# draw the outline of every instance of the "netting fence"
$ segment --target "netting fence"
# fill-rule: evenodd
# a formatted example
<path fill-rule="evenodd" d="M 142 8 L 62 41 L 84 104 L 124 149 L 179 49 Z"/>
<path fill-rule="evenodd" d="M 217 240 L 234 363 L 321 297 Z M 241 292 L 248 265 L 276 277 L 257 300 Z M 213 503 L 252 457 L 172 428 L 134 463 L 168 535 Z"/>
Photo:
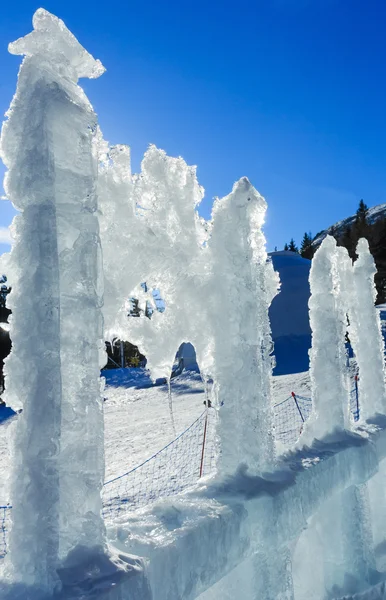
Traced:
<path fill-rule="evenodd" d="M 105 482 L 103 492 L 103 512 L 105 519 L 110 520 L 123 511 L 137 508 L 148 504 L 163 497 L 173 496 L 196 485 L 201 477 L 214 473 L 219 452 L 219 448 L 216 436 L 216 427 L 217 411 L 213 408 L 208 408 L 183 432 L 175 439 L 144 462 L 120 476 Z M 292 392 L 290 396 L 273 406 L 276 439 L 289 448 L 293 446 L 300 437 L 304 424 L 310 416 L 312 405 L 311 398 L 299 395 Z M 10 523 L 11 505 L 0 506 L 0 559 L 7 554 L 7 539 Z M 355 386 L 351 393 L 351 410 L 354 422 L 359 420 L 359 406 L 357 380 L 355 380 Z"/>
<path fill-rule="evenodd" d="M 108 518 L 128 508 L 133 508 L 147 504 L 161 497 L 174 495 L 196 484 L 199 478 L 214 472 L 218 453 L 216 441 L 216 411 L 211 408 L 202 413 L 196 421 L 174 440 L 143 463 L 128 472 L 105 483 L 103 495 L 104 503 L 104 516 Z"/>
<path fill-rule="evenodd" d="M 276 439 L 286 446 L 294 445 L 300 437 L 305 423 L 311 414 L 312 404 L 311 398 L 299 395 L 292 392 L 290 396 L 274 406 L 274 413 L 275 435 Z M 360 411 L 359 406 L 357 382 L 355 382 L 355 386 L 350 393 L 350 406 L 352 417 L 355 422 L 359 420 Z"/>
<path fill-rule="evenodd" d="M 4 558 L 7 553 L 7 541 L 8 533 L 10 522 L 10 512 L 12 507 L 10 505 L 6 506 L 0 506 L 0 559 Z"/>

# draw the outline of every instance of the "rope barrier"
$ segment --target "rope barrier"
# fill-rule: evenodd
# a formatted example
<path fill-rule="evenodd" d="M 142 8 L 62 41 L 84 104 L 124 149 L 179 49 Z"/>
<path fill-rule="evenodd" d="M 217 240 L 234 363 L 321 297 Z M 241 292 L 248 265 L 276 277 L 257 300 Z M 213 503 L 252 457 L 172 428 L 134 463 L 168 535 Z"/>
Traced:
<path fill-rule="evenodd" d="M 145 505 L 159 498 L 174 495 L 196 484 L 200 477 L 213 473 L 216 463 L 217 454 L 215 434 L 215 412 L 207 409 L 182 433 L 175 439 L 151 457 L 130 471 L 105 483 L 103 494 L 104 505 L 103 512 L 106 518 L 113 516 L 123 510 Z"/>
<path fill-rule="evenodd" d="M 195 485 L 201 477 L 212 474 L 215 470 L 219 451 L 216 435 L 216 411 L 212 408 L 206 408 L 204 412 L 184 431 L 171 442 L 139 465 L 119 476 L 105 482 L 103 490 L 103 514 L 106 519 L 113 518 L 122 511 L 146 505 L 162 497 L 172 496 Z M 286 446 L 293 446 L 301 435 L 304 424 L 310 416 L 312 408 L 312 399 L 291 392 L 290 396 L 273 406 L 276 439 Z M 9 530 L 11 505 L 0 506 L 0 559 L 7 555 L 7 537 Z M 359 420 L 358 382 L 356 377 L 354 388 L 351 392 L 350 407 L 354 422 Z"/>

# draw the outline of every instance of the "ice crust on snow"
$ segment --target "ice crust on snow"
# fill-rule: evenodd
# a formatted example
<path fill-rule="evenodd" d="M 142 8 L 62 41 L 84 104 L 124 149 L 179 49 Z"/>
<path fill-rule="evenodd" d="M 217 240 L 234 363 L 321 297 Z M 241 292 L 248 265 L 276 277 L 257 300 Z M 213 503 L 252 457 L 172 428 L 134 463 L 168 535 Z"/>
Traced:
<path fill-rule="evenodd" d="M 15 219 L 13 226 L 15 241 L 8 263 L 12 276 L 13 292 L 9 297 L 13 350 L 6 362 L 7 389 L 5 401 L 16 408 L 24 408 L 15 425 L 12 455 L 13 465 L 11 492 L 13 526 L 9 539 L 8 569 L 11 579 L 51 592 L 59 583 L 57 569 L 60 561 L 78 546 L 94 548 L 104 545 L 104 535 L 100 494 L 104 471 L 103 440 L 103 421 L 99 370 L 104 362 L 102 306 L 103 284 L 96 193 L 97 161 L 92 147 L 97 117 L 82 90 L 76 83 L 79 76 L 98 76 L 104 69 L 80 45 L 61 21 L 43 9 L 39 9 L 34 16 L 34 31 L 10 46 L 11 52 L 26 55 L 20 69 L 17 89 L 1 134 L 1 156 L 8 170 L 5 179 L 6 195 L 21 212 Z"/>

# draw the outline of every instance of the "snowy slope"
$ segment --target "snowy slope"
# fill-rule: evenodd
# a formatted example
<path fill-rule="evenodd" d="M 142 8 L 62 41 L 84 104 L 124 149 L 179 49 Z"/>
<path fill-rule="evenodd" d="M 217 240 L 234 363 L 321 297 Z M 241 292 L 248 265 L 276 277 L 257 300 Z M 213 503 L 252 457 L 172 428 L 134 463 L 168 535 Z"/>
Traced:
<path fill-rule="evenodd" d="M 304 259 L 297 253 L 281 251 L 270 254 L 275 270 L 279 272 L 281 284 L 281 291 L 274 299 L 269 311 L 276 362 L 274 374 L 279 375 L 302 372 L 308 370 L 308 351 L 311 346 L 311 332 L 309 322 L 308 302 L 310 295 L 310 288 L 308 279 L 311 263 L 308 259 Z"/>

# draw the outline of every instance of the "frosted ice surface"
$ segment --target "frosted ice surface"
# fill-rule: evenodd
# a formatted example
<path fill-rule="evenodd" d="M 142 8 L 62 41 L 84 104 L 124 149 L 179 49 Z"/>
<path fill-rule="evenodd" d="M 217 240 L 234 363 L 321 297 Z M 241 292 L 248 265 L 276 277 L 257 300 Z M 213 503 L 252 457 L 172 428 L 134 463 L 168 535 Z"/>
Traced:
<path fill-rule="evenodd" d="M 147 358 L 153 378 L 170 376 L 175 355 L 182 342 L 190 342 L 194 345 L 201 374 L 215 377 L 219 403 L 223 404 L 221 415 L 223 434 L 222 465 L 233 471 L 242 461 L 254 468 L 266 466 L 273 458 L 273 441 L 270 390 L 271 356 L 272 344 L 267 309 L 278 288 L 278 279 L 267 259 L 264 237 L 261 230 L 266 209 L 265 201 L 245 178 L 236 183 L 231 194 L 215 203 L 211 222 L 207 223 L 197 215 L 196 208 L 204 193 L 197 181 L 195 168 L 189 166 L 180 158 L 172 158 L 152 145 L 145 154 L 139 175 L 131 176 L 129 149 L 123 146 L 109 149 L 100 135 L 99 152 L 103 167 L 100 179 L 101 234 L 104 256 L 106 301 L 104 311 L 107 337 L 131 340 Z M 128 319 L 128 297 L 139 297 L 138 285 L 145 280 L 149 289 L 159 289 L 165 304 L 164 312 L 154 312 L 151 319 L 144 318 Z M 142 292 L 142 303 L 147 296 Z M 152 302 L 150 290 L 147 299 Z"/>
<path fill-rule="evenodd" d="M 242 463 L 246 464 L 252 472 L 258 472 L 268 467 L 274 459 L 270 380 L 272 343 L 268 313 L 268 308 L 278 288 L 278 278 L 267 258 L 264 236 L 261 229 L 264 222 L 266 203 L 245 177 L 234 185 L 231 195 L 216 201 L 213 208 L 211 237 L 208 243 L 213 269 L 213 296 L 217 301 L 208 303 L 209 320 L 214 332 L 214 372 L 219 398 L 223 405 L 220 411 L 219 433 L 222 441 L 221 468 L 223 472 L 232 472 Z"/>
<path fill-rule="evenodd" d="M 103 334 L 101 309 L 103 288 L 97 212 L 96 184 L 97 168 L 93 145 L 96 117 L 88 100 L 76 83 L 80 76 L 96 77 L 103 72 L 103 68 L 80 45 L 61 21 L 40 8 L 34 16 L 34 32 L 10 45 L 10 52 L 27 55 L 20 68 L 17 90 L 2 130 L 1 156 L 8 169 L 5 180 L 6 196 L 23 212 L 16 217 L 13 225 L 15 241 L 7 266 L 12 275 L 13 290 L 9 297 L 13 351 L 6 362 L 7 389 L 6 402 L 23 410 L 17 421 L 14 439 L 11 492 L 13 526 L 9 538 L 8 572 L 13 579 L 49 591 L 57 584 L 59 560 L 78 544 L 88 547 L 102 545 L 104 538 L 100 493 L 104 472 L 103 449 L 103 421 L 99 376 Z"/>
<path fill-rule="evenodd" d="M 93 58 L 81 45 L 65 25 L 63 21 L 41 7 L 35 13 L 33 17 L 33 32 L 9 44 L 9 53 L 17 55 L 24 55 L 29 57 L 37 55 L 46 62 L 55 63 L 64 76 L 70 72 L 76 82 L 81 77 L 96 78 L 103 74 L 105 69 L 100 61 Z"/>
<path fill-rule="evenodd" d="M 360 400 L 360 414 L 362 420 L 374 416 L 377 412 L 384 414 L 386 409 L 385 369 L 384 358 L 384 342 L 382 334 L 380 316 L 379 311 L 375 308 L 376 292 L 374 277 L 376 270 L 373 257 L 370 252 L 367 240 L 360 238 L 357 248 L 358 258 L 354 264 L 353 271 L 353 289 L 351 307 L 352 318 L 350 322 L 349 333 L 352 343 L 359 371 L 359 379 L 358 383 Z"/>
<path fill-rule="evenodd" d="M 346 365 L 345 334 L 347 327 L 347 307 L 341 285 L 342 264 L 339 260 L 340 255 L 333 237 L 327 236 L 315 254 L 312 263 L 310 274 L 311 297 L 309 301 L 310 319 L 312 334 L 312 348 L 310 352 L 310 370 L 313 407 L 311 417 L 307 422 L 301 440 L 306 443 L 312 441 L 313 437 L 321 437 L 337 429 L 343 430 L 349 419 L 349 392 L 346 379 Z M 347 269 L 352 267 L 348 264 Z"/>
<path fill-rule="evenodd" d="M 183 159 L 169 157 L 162 151 L 151 145 L 144 157 L 140 175 L 131 176 L 129 149 L 125 147 L 113 148 L 105 153 L 104 167 L 100 177 L 101 221 L 101 235 L 104 257 L 106 299 L 104 311 L 107 337 L 120 337 L 137 344 L 147 359 L 153 378 L 170 376 L 176 352 L 182 342 L 193 342 L 202 367 L 208 342 L 208 330 L 205 312 L 196 310 L 205 302 L 205 283 L 209 269 L 205 262 L 206 252 L 202 242 L 204 236 L 202 222 L 194 209 L 202 197 L 202 191 L 197 181 L 194 168 L 187 165 Z M 138 297 L 154 306 L 153 290 L 158 290 L 165 304 L 164 312 L 155 311 L 151 318 L 127 319 L 127 301 L 131 296 Z M 145 280 L 149 291 L 139 293 L 139 286 Z M 122 273 L 122 263 L 126 267 Z"/>

